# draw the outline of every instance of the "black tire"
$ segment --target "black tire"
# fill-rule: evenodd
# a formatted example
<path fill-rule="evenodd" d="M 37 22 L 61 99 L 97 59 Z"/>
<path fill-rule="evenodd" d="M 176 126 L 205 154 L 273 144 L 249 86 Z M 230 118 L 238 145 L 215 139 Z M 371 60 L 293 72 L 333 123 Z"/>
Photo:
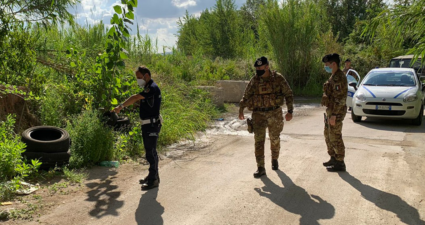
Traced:
<path fill-rule="evenodd" d="M 421 108 L 421 109 L 417 118 L 413 119 L 412 122 L 413 125 L 420 126 L 422 123 L 423 115 L 424 115 L 423 111 L 424 109 L 422 105 Z"/>
<path fill-rule="evenodd" d="M 361 122 L 362 116 L 356 116 L 354 113 L 354 109 L 351 110 L 351 115 L 352 121 L 356 123 Z"/>
<path fill-rule="evenodd" d="M 57 161 L 59 162 L 51 163 L 47 163 L 43 162 L 41 166 L 38 168 L 41 170 L 48 170 L 52 168 L 59 167 L 59 168 L 69 164 L 69 161 Z"/>
<path fill-rule="evenodd" d="M 64 152 L 68 152 L 70 145 L 70 139 L 69 134 L 66 130 L 59 128 L 51 126 L 37 126 L 25 130 L 22 134 L 22 140 L 26 145 L 26 152 L 43 152 L 47 153 Z"/>
<path fill-rule="evenodd" d="M 70 157 L 71 156 L 69 151 L 67 152 L 50 153 L 38 152 L 25 152 L 21 154 L 27 158 L 27 160 L 35 159 L 38 159 L 43 162 L 52 162 L 65 161 L 69 161 Z"/>
<path fill-rule="evenodd" d="M 131 129 L 131 124 L 129 119 L 127 118 L 129 117 L 121 117 L 123 118 L 118 118 L 118 119 L 114 127 L 115 132 L 116 131 L 129 132 Z"/>
<path fill-rule="evenodd" d="M 37 152 L 25 152 L 21 154 L 27 159 L 28 163 L 29 162 L 34 159 L 38 159 L 42 164 L 39 169 L 46 170 L 53 168 L 56 166 L 59 167 L 69 164 L 69 160 L 71 156 L 70 152 L 66 152 L 51 153 Z"/>

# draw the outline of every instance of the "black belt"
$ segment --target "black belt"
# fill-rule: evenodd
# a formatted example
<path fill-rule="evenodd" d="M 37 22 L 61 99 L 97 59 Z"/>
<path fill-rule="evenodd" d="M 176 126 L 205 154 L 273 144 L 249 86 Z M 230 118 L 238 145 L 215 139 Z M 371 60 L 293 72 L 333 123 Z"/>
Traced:
<path fill-rule="evenodd" d="M 256 108 L 252 111 L 258 111 L 265 112 L 274 110 L 280 108 L 280 106 L 273 106 L 275 107 L 260 108 Z"/>

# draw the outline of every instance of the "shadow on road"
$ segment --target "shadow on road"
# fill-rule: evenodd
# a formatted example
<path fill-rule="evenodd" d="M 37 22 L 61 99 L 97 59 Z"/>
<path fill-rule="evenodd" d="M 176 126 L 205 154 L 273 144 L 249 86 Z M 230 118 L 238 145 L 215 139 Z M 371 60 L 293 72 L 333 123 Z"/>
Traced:
<path fill-rule="evenodd" d="M 406 202 L 398 196 L 390 193 L 385 192 L 364 184 L 356 178 L 347 172 L 345 173 L 338 173 L 341 178 L 352 186 L 359 191 L 364 198 L 369 201 L 373 203 L 380 208 L 391 212 L 395 213 L 401 221 L 407 224 L 425 224 L 424 220 L 421 220 L 419 215 L 418 210 L 411 206 Z"/>
<path fill-rule="evenodd" d="M 158 189 L 159 188 L 155 188 L 148 191 L 143 194 L 140 200 L 139 205 L 136 211 L 135 216 L 138 225 L 161 225 L 164 223 L 163 220 L 162 215 L 164 212 L 164 207 L 157 201 Z"/>
<path fill-rule="evenodd" d="M 425 119 L 421 126 L 416 126 L 411 124 L 409 120 L 394 119 L 390 119 L 370 118 L 371 117 L 364 119 L 360 122 L 356 123 L 356 124 L 372 129 L 390 131 L 398 132 L 415 133 L 425 133 L 425 125 L 424 127 Z M 351 117 L 346 116 L 351 120 Z"/>
<path fill-rule="evenodd" d="M 271 181 L 268 177 L 264 176 L 261 179 L 265 185 L 262 189 L 256 188 L 255 189 L 261 196 L 269 198 L 274 203 L 287 211 L 301 216 L 300 221 L 300 225 L 312 225 L 319 224 L 317 220 L 324 219 L 330 219 L 334 217 L 335 213 L 335 208 L 328 202 L 315 195 L 309 195 L 302 187 L 295 185 L 291 179 L 282 171 L 276 171 L 281 180 L 284 187 L 281 187 Z"/>
<path fill-rule="evenodd" d="M 115 190 L 119 187 L 116 185 L 112 185 L 113 179 L 117 177 L 114 176 L 118 173 L 116 171 L 108 170 L 104 168 L 96 169 L 89 175 L 88 181 L 89 180 L 101 179 L 99 181 L 88 183 L 85 185 L 92 190 L 87 192 L 88 197 L 85 201 L 96 202 L 95 208 L 89 212 L 90 215 L 99 218 L 108 215 L 119 216 L 118 209 L 124 206 L 124 201 L 116 200 L 121 196 L 121 192 Z"/>

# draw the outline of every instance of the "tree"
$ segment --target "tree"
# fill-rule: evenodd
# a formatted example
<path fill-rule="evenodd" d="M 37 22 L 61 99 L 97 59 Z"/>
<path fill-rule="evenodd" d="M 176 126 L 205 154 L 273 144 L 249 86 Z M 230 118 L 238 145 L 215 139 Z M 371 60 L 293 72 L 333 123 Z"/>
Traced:
<path fill-rule="evenodd" d="M 425 58 L 425 14 L 422 12 L 425 7 L 425 1 L 421 0 L 414 0 L 411 5 L 403 6 L 405 5 L 397 5 L 384 11 L 371 21 L 367 26 L 364 32 L 367 35 L 373 38 L 382 34 L 378 33 L 382 30 L 391 34 L 391 41 L 394 45 L 398 45 L 408 50 L 409 53 L 414 53 L 416 58 L 420 57 Z"/>
<path fill-rule="evenodd" d="M 260 10 L 262 6 L 265 6 L 266 2 L 265 0 L 247 0 L 245 4 L 241 7 L 240 12 L 242 14 L 242 18 L 247 27 L 251 29 L 254 33 L 257 40 L 259 39 L 258 22 L 258 21 L 260 17 Z"/>
<path fill-rule="evenodd" d="M 11 25 L 17 22 L 34 23 L 38 23 L 42 24 L 46 26 L 51 23 L 62 22 L 73 22 L 73 15 L 66 9 L 74 5 L 80 1 L 78 0 L 2 0 L 0 4 L 0 32 L 6 32 L 10 29 L 10 25 Z"/>
<path fill-rule="evenodd" d="M 346 39 L 353 31 L 357 22 L 365 20 L 371 16 L 370 14 L 384 10 L 386 5 L 382 0 L 324 0 L 323 3 L 327 9 L 328 21 L 332 26 L 332 30 L 335 35 L 339 35 L 339 40 L 342 41 Z M 372 17 L 376 16 L 376 13 Z"/>

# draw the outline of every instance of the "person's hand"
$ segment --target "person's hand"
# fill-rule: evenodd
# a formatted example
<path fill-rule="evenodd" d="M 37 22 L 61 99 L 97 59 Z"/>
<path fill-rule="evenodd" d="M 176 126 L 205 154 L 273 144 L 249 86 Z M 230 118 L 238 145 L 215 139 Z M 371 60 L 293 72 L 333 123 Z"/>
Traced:
<path fill-rule="evenodd" d="M 285 120 L 287 121 L 291 121 L 293 117 L 294 116 L 290 113 L 287 113 L 285 116 Z"/>
<path fill-rule="evenodd" d="M 336 116 L 331 116 L 329 122 L 331 126 L 335 126 L 336 122 Z"/>
<path fill-rule="evenodd" d="M 244 114 L 243 112 L 239 112 L 239 118 L 240 120 L 244 120 L 245 119 Z"/>

